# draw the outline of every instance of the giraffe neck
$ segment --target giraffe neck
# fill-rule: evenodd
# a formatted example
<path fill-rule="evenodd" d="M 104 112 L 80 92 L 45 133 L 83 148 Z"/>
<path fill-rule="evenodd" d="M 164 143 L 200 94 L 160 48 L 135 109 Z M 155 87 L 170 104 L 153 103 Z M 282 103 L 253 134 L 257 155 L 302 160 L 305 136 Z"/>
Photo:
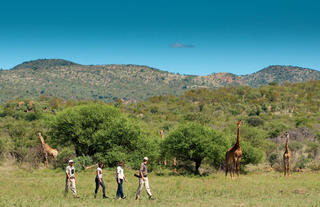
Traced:
<path fill-rule="evenodd" d="M 238 127 L 237 132 L 237 140 L 236 145 L 239 146 L 240 146 L 240 127 Z"/>
<path fill-rule="evenodd" d="M 40 134 L 39 136 L 40 140 L 43 146 L 44 144 L 45 146 L 45 142 L 42 136 Z"/>
<path fill-rule="evenodd" d="M 290 151 L 289 150 L 288 145 L 288 141 L 289 141 L 287 137 L 286 142 L 286 147 L 285 145 L 286 149 L 286 152 Z"/>

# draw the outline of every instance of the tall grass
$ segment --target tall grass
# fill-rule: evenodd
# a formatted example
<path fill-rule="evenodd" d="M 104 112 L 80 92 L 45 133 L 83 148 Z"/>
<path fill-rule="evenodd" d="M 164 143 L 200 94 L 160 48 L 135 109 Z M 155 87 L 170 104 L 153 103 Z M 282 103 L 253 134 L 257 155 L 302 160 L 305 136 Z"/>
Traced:
<path fill-rule="evenodd" d="M 95 184 L 94 182 L 95 170 L 77 173 L 77 188 L 80 198 L 75 200 L 70 193 L 66 198 L 63 196 L 64 188 L 65 174 L 62 170 L 43 169 L 32 171 L 21 170 L 13 167 L 9 168 L 0 168 L 0 206 L 78 206 L 92 206 L 96 207 L 101 206 L 122 206 L 120 207 L 133 206 L 193 206 L 270 206 L 320 206 L 320 199 L 319 195 L 320 189 L 320 175 L 317 173 L 295 173 L 290 177 L 284 177 L 279 173 L 257 173 L 245 175 L 241 175 L 240 179 L 231 180 L 230 177 L 225 178 L 222 172 L 205 177 L 171 176 L 158 176 L 152 173 L 149 177 L 151 189 L 156 200 L 149 200 L 145 192 L 143 192 L 140 200 L 136 202 L 135 197 L 136 190 L 138 186 L 138 180 L 133 175 L 133 171 L 125 171 L 129 181 L 124 184 L 124 191 L 127 196 L 127 200 L 115 200 L 116 186 L 114 170 L 104 170 L 104 178 L 108 199 L 102 199 L 102 195 L 101 188 L 96 199 L 93 198 Z"/>

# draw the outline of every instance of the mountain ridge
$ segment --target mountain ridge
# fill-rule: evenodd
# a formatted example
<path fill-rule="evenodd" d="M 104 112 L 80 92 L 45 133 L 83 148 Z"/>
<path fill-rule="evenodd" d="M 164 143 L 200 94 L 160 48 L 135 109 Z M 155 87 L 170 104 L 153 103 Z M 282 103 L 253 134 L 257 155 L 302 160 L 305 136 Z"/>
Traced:
<path fill-rule="evenodd" d="M 274 82 L 281 84 L 287 82 L 303 82 L 313 80 L 320 80 L 320 71 L 311 69 L 293 66 L 288 66 L 272 65 L 262 69 L 254 73 L 246 75 L 239 75 L 223 72 L 210 74 L 205 76 L 189 75 L 174 73 L 146 66 L 129 64 L 85 65 L 78 64 L 67 60 L 59 59 L 37 59 L 39 60 L 27 61 L 18 65 L 9 70 L 4 70 L 0 71 L 0 102 L 4 102 L 12 99 L 33 98 L 41 95 L 54 96 L 66 99 L 98 99 L 108 102 L 116 99 L 133 100 L 142 100 L 153 96 L 170 94 L 179 95 L 183 93 L 183 91 L 195 88 L 214 88 L 243 85 L 253 87 L 257 87 Z"/>

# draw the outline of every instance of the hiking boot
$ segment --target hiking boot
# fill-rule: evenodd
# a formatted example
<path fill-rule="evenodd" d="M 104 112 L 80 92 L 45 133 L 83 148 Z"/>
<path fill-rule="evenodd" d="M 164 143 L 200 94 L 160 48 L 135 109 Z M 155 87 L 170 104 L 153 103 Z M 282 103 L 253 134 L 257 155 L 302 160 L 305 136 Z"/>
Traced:
<path fill-rule="evenodd" d="M 123 195 L 122 199 L 126 199 L 128 197 L 124 196 Z"/>
<path fill-rule="evenodd" d="M 105 195 L 103 195 L 103 199 L 109 198 Z"/>
<path fill-rule="evenodd" d="M 96 199 L 97 194 L 94 194 L 94 198 Z"/>
<path fill-rule="evenodd" d="M 149 195 L 149 200 L 155 200 L 154 197 L 150 196 Z"/>
<path fill-rule="evenodd" d="M 139 196 L 136 196 L 135 200 L 139 200 Z"/>

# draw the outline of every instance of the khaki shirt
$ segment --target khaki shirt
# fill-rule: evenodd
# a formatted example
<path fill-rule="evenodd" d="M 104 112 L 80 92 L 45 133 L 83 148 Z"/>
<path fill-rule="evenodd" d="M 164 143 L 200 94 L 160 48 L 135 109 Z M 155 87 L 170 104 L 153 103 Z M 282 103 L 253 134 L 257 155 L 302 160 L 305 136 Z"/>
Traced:
<path fill-rule="evenodd" d="M 141 163 L 139 172 L 142 172 L 143 176 L 146 177 L 147 177 L 148 174 L 147 167 L 144 163 Z"/>

